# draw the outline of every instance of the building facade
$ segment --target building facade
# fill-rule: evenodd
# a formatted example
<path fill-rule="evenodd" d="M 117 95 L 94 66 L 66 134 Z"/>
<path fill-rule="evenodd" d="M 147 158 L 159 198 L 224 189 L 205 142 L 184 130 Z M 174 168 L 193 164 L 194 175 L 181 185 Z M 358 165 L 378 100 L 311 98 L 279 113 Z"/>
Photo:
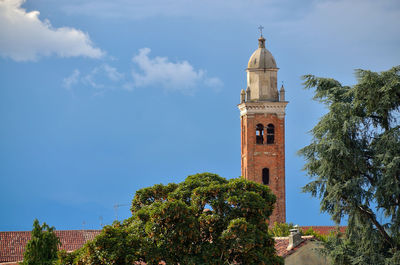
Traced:
<path fill-rule="evenodd" d="M 268 185 L 277 198 L 277 200 L 274 211 L 270 219 L 270 224 L 286 221 L 285 182 L 285 109 L 288 103 L 285 99 L 285 91 L 283 85 L 278 93 L 277 84 L 277 75 L 278 69 L 275 60 L 271 53 L 265 47 L 265 38 L 261 35 L 259 42 L 258 48 L 252 55 L 249 60 L 247 70 L 247 88 L 241 91 L 239 108 L 240 112 L 241 126 L 241 163 L 242 177 L 249 180 Z"/>

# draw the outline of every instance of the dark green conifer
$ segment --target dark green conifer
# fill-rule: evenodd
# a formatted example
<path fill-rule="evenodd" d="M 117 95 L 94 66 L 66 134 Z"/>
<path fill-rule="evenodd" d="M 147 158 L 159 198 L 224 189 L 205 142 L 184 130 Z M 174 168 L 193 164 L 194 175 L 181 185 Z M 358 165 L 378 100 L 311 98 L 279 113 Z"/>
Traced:
<path fill-rule="evenodd" d="M 311 144 L 303 148 L 300 153 L 306 160 L 305 169 L 312 179 L 303 190 L 321 198 L 321 210 L 330 214 L 335 222 L 339 223 L 348 216 L 348 227 L 345 236 L 329 240 L 326 246 L 335 264 L 400 264 L 400 127 L 399 123 L 400 113 L 400 65 L 387 71 L 379 73 L 365 70 L 356 70 L 357 84 L 353 86 L 344 86 L 334 79 L 316 77 L 312 75 L 304 76 L 306 88 L 315 88 L 314 99 L 324 103 L 329 110 L 311 131 L 313 138 Z"/>

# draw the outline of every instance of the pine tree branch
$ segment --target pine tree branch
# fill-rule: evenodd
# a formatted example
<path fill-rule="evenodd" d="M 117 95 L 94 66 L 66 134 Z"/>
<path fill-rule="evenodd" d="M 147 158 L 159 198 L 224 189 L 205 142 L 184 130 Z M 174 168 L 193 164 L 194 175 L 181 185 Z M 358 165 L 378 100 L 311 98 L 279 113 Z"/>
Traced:
<path fill-rule="evenodd" d="M 388 244 L 393 248 L 395 247 L 395 245 L 392 239 L 388 234 L 383 227 L 376 219 L 375 215 L 367 206 L 361 205 L 357 207 L 361 212 L 363 214 L 369 218 L 378 230 Z"/>
<path fill-rule="evenodd" d="M 368 180 L 373 187 L 375 184 L 375 180 L 370 176 L 366 174 L 363 175 L 368 179 Z"/>

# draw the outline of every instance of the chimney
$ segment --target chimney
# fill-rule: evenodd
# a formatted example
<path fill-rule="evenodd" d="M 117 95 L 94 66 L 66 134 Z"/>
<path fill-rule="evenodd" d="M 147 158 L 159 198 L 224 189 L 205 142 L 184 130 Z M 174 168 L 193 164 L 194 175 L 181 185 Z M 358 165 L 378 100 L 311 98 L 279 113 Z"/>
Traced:
<path fill-rule="evenodd" d="M 303 241 L 297 225 L 293 227 L 295 228 L 288 231 L 290 231 L 289 240 L 289 244 L 287 248 L 287 250 L 290 250 L 294 248 L 300 244 Z"/>

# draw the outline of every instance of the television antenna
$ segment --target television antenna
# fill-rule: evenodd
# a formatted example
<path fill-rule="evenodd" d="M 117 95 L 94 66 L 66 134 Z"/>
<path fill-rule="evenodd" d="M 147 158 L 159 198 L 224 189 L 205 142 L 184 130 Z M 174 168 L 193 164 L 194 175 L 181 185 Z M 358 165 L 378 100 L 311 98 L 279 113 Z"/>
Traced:
<path fill-rule="evenodd" d="M 118 222 L 118 209 L 119 207 L 130 206 L 129 204 L 114 204 L 114 207 L 116 219 Z"/>
<path fill-rule="evenodd" d="M 103 216 L 99 216 L 100 224 L 101 228 L 102 227 L 104 226 L 103 221 Z"/>

